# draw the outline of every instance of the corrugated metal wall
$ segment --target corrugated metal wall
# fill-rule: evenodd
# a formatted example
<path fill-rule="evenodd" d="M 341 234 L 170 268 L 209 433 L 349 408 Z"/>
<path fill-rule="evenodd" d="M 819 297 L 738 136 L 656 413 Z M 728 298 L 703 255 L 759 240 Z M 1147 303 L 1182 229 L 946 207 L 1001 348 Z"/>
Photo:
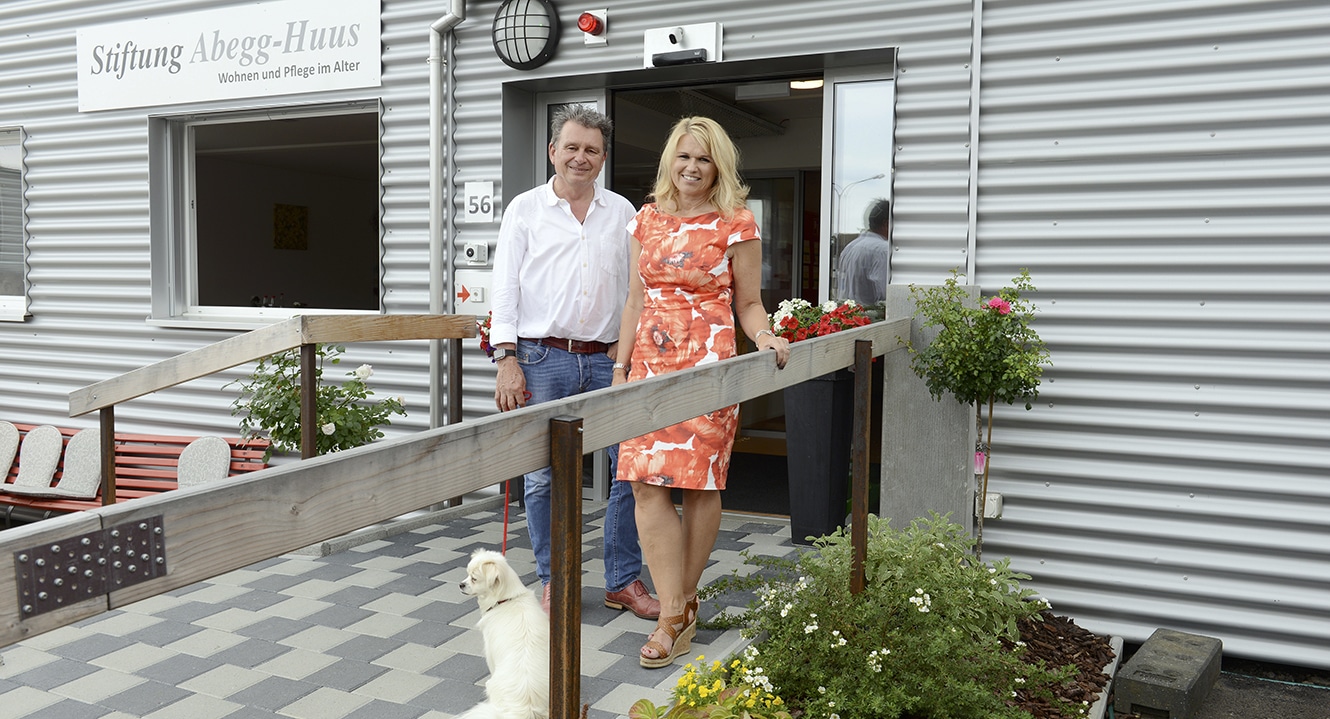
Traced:
<path fill-rule="evenodd" d="M 80 27 L 224 6 L 228 3 L 187 0 L 144 2 L 90 0 L 85 2 L 11 2 L 0 4 L 0 127 L 18 126 L 26 130 L 27 199 L 31 319 L 23 323 L 0 323 L 0 419 L 91 427 L 97 416 L 68 418 L 68 391 L 235 334 L 229 331 L 170 328 L 149 325 L 150 295 L 147 114 L 382 97 L 383 103 L 383 266 L 386 309 L 394 313 L 428 311 L 427 212 L 427 65 L 429 24 L 443 12 L 435 3 L 386 2 L 383 18 L 384 69 L 382 89 L 239 100 L 202 104 L 78 114 L 75 66 L 76 30 Z M 129 430 L 234 434 L 239 430 L 228 406 L 235 393 L 218 391 L 226 382 L 244 374 L 237 369 L 126 403 L 117 408 L 117 428 Z M 381 395 L 406 395 L 410 415 L 397 423 L 405 430 L 427 427 L 428 356 L 423 342 L 348 346 L 347 364 L 372 363 L 376 371 L 372 386 Z"/>
<path fill-rule="evenodd" d="M 1050 344 L 1054 366 L 1034 411 L 1006 408 L 998 414 L 991 487 L 1006 496 L 1005 517 L 985 524 L 985 555 L 1010 557 L 1056 605 L 1088 627 L 1142 641 L 1158 626 L 1223 638 L 1228 653 L 1308 666 L 1330 666 L 1330 195 L 1330 7 L 1320 0 L 1152 0 L 999 2 L 983 2 L 978 247 L 978 279 L 990 292 L 1028 266 L 1038 287 L 1039 329 Z"/>
<path fill-rule="evenodd" d="M 1329 7 L 1320 1 L 1238 0 L 983 2 L 977 249 L 978 280 L 994 290 L 1023 266 L 1031 267 L 1055 364 L 1036 411 L 1002 410 L 996 436 L 993 488 L 1007 496 L 1006 517 L 987 524 L 985 554 L 1011 556 L 1058 608 L 1090 627 L 1142 640 L 1157 625 L 1221 636 L 1231 653 L 1330 667 L 1330 327 L 1325 319 L 1330 282 L 1330 161 Z M 68 391 L 232 334 L 147 325 L 150 297 L 146 110 L 78 114 L 73 62 L 76 27 L 222 5 L 197 1 L 86 2 L 0 4 L 0 124 L 26 130 L 32 320 L 0 324 L 0 418 L 67 424 Z M 972 18 L 978 0 L 630 1 L 610 3 L 610 45 L 586 49 L 567 26 L 558 58 L 533 73 L 518 73 L 499 62 L 489 44 L 489 23 L 498 1 L 470 2 L 457 34 L 454 199 L 467 180 L 498 180 L 504 126 L 498 87 L 505 81 L 639 69 L 643 29 L 669 24 L 723 21 L 726 60 L 899 46 L 895 197 L 896 281 L 931 282 L 967 260 Z M 326 93 L 319 100 L 383 98 L 384 303 L 391 313 L 428 310 L 427 27 L 444 10 L 439 3 L 385 0 L 383 88 L 377 93 Z M 130 402 L 117 412 L 123 428 L 192 432 L 233 432 L 229 395 L 217 391 L 235 372 Z M 424 343 L 353 346 L 354 360 L 374 363 L 377 390 L 408 397 L 407 431 L 426 426 L 427 355 Z M 492 367 L 468 348 L 465 405 L 470 416 L 491 411 Z M 463 226 L 455 243 L 495 239 L 498 225 Z"/>

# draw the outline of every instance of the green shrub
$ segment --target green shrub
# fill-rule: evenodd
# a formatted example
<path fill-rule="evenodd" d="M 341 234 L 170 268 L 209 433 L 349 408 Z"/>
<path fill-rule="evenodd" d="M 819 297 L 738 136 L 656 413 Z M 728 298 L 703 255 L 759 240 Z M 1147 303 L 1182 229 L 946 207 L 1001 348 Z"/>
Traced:
<path fill-rule="evenodd" d="M 1018 620 L 1037 617 L 1048 605 L 1018 584 L 1028 576 L 1011 571 L 1008 560 L 986 563 L 974 558 L 974 540 L 960 527 L 935 514 L 897 532 L 886 521 L 869 515 L 865 590 L 855 596 L 849 592 L 852 545 L 844 531 L 816 540 L 814 548 L 793 559 L 748 556 L 746 562 L 759 568 L 745 578 L 736 574 L 709 585 L 702 593 L 707 599 L 737 591 L 757 592 L 745 613 L 727 619 L 754 640 L 755 658 L 794 716 L 889 719 L 923 717 L 929 719 L 1026 718 L 1013 699 L 1018 689 L 1051 699 L 1071 717 L 1084 710 L 1054 698 L 1053 688 L 1070 677 L 1074 668 L 1051 669 L 1025 663 L 1017 629 Z"/>

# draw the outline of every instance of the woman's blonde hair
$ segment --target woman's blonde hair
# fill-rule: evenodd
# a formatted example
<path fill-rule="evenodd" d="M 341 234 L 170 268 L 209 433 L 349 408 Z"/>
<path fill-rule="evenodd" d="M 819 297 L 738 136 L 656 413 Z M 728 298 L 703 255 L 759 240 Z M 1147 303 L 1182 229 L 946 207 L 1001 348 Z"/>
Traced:
<path fill-rule="evenodd" d="M 671 167 L 683 136 L 688 135 L 701 144 L 714 163 L 717 171 L 716 181 L 711 190 L 708 198 L 723 218 L 730 219 L 738 209 L 745 207 L 749 189 L 740 179 L 738 171 L 738 150 L 722 126 L 710 118 L 699 116 L 681 118 L 674 126 L 664 146 L 659 163 L 657 176 L 652 197 L 658 204 L 663 202 L 677 209 L 678 191 L 671 178 Z"/>

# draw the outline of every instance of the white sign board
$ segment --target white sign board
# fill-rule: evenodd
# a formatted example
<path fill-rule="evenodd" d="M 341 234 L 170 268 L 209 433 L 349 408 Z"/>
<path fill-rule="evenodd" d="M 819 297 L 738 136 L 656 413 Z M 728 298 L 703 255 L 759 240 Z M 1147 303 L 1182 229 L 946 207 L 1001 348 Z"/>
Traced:
<path fill-rule="evenodd" d="M 280 0 L 82 28 L 77 31 L 78 91 L 80 112 L 238 98 L 381 86 L 380 0 Z"/>
<path fill-rule="evenodd" d="M 489 223 L 494 221 L 494 185 L 493 181 L 467 181 L 465 185 L 465 206 L 464 223 Z"/>

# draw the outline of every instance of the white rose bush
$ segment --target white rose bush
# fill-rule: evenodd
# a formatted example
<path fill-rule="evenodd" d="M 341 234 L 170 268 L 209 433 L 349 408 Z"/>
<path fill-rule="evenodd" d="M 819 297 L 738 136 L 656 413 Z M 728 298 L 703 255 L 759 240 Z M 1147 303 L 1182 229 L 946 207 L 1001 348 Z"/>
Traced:
<path fill-rule="evenodd" d="M 405 415 L 403 397 L 370 400 L 374 393 L 366 384 L 373 373 L 372 365 L 364 364 L 347 373 L 348 379 L 340 385 L 322 382 L 324 363 L 338 365 L 345 348 L 339 345 L 317 345 L 314 378 L 316 384 L 317 455 L 321 455 L 362 445 L 383 437 L 381 426 L 390 425 L 392 415 Z M 261 359 L 249 378 L 229 383 L 239 385 L 242 394 L 232 403 L 232 415 L 241 415 L 240 430 L 245 437 L 266 436 L 272 441 L 265 462 L 273 451 L 299 452 L 301 448 L 300 350 L 294 349 Z"/>

